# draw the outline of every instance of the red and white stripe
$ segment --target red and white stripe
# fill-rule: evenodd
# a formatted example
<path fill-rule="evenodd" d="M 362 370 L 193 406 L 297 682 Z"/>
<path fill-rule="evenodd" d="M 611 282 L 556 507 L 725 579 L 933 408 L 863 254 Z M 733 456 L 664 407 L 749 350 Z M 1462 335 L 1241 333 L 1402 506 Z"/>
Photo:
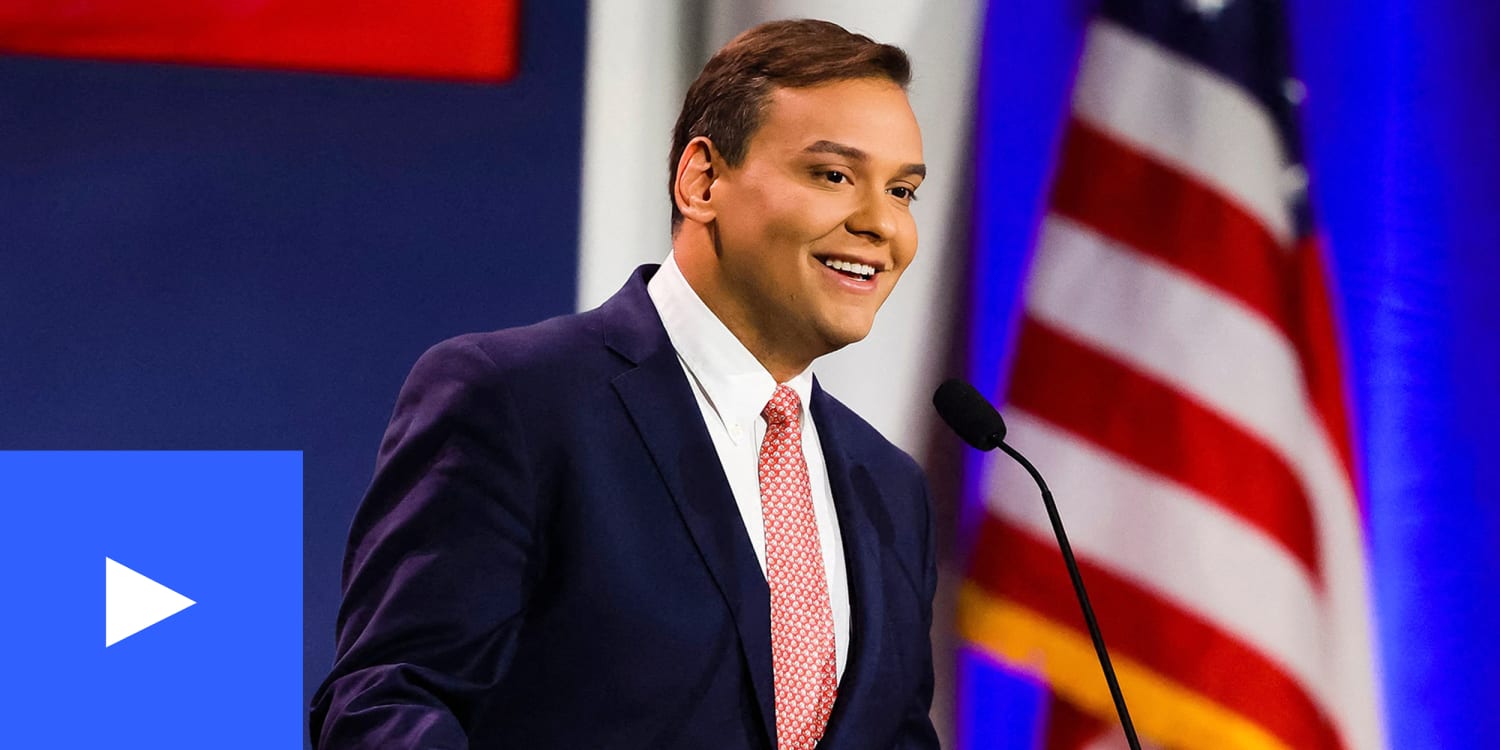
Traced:
<path fill-rule="evenodd" d="M 1289 747 L 1383 748 L 1360 506 L 1356 497 L 1329 305 L 1315 249 L 1298 245 L 1284 188 L 1289 171 L 1273 121 L 1257 101 L 1205 68 L 1103 20 L 1091 30 L 1052 203 L 1031 274 L 1007 409 L 1012 441 L 1049 476 L 1113 650 L 1265 728 Z M 990 593 L 1071 625 L 1077 618 L 1046 518 L 1029 480 L 1002 456 L 987 471 L 989 517 L 974 564 L 976 582 Z M 1083 714 L 1064 710 L 1056 722 Z"/>

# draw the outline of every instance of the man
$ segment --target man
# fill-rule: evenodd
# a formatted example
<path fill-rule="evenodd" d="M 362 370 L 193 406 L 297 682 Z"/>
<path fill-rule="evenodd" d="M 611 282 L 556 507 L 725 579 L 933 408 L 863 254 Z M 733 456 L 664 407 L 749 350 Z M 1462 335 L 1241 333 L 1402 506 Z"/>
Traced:
<path fill-rule="evenodd" d="M 523 328 L 460 337 L 435 346 L 418 361 L 399 398 L 368 495 L 355 519 L 347 556 L 336 665 L 314 700 L 311 731 L 319 748 L 714 748 L 929 748 L 938 745 L 928 715 L 933 684 L 929 635 L 935 576 L 932 524 L 923 476 L 914 462 L 817 386 L 808 369 L 815 358 L 861 339 L 917 247 L 910 205 L 923 174 L 920 133 L 904 93 L 910 70 L 903 52 L 823 22 L 786 20 L 749 30 L 716 54 L 690 89 L 673 137 L 673 251 L 659 269 L 644 267 L 600 309 Z"/>

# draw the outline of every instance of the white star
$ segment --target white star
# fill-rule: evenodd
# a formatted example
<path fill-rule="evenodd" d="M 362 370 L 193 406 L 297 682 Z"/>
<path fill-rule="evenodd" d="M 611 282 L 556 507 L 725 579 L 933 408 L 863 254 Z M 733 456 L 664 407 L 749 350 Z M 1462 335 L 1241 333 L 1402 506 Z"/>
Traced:
<path fill-rule="evenodd" d="M 1206 17 L 1211 20 L 1224 10 L 1231 0 L 1186 0 L 1191 9 Z"/>
<path fill-rule="evenodd" d="M 1300 105 L 1305 99 L 1307 95 L 1307 90 L 1305 84 L 1294 78 L 1288 78 L 1283 81 L 1283 93 L 1286 99 L 1294 105 Z"/>
<path fill-rule="evenodd" d="M 1308 174 L 1304 166 L 1297 163 L 1284 168 L 1280 176 L 1279 183 L 1284 196 L 1288 199 L 1295 200 L 1299 199 L 1305 191 L 1308 185 Z"/>

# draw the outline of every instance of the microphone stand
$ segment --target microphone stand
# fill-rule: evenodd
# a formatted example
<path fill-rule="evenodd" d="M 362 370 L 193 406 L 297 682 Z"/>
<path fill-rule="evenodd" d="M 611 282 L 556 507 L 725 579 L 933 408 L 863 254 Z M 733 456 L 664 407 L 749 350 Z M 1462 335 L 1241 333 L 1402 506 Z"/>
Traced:
<path fill-rule="evenodd" d="M 1038 470 L 1023 455 L 1001 440 L 996 440 L 996 446 L 1023 466 L 1041 490 L 1043 501 L 1065 562 L 1070 579 L 1080 604 L 1091 639 L 1103 671 L 1129 746 L 1133 750 L 1142 750 L 1134 727 L 1080 573 L 1051 492 Z"/>

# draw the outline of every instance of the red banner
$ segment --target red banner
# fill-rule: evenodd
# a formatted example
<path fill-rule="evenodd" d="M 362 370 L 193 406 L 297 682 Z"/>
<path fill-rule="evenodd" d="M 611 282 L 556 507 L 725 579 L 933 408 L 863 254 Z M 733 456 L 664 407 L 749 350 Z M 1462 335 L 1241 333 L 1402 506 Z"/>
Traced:
<path fill-rule="evenodd" d="M 444 0 L 438 3 L 409 0 L 0 0 L 0 52 L 113 60 L 129 60 L 481 81 L 503 81 L 516 73 L 519 0 Z"/>

